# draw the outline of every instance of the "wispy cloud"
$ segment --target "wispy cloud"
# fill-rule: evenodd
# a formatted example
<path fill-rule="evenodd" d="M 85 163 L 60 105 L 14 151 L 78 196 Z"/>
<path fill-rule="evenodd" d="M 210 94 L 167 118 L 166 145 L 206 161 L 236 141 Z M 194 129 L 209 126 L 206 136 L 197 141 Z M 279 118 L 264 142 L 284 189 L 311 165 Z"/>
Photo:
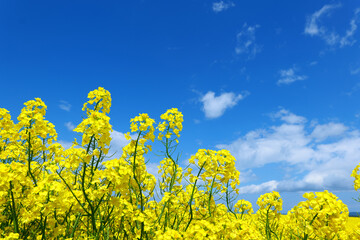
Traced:
<path fill-rule="evenodd" d="M 343 47 L 348 45 L 352 46 L 356 41 L 353 37 L 358 27 L 357 24 L 359 22 L 360 8 L 357 8 L 354 13 L 354 15 L 350 22 L 350 29 L 347 30 L 345 36 L 343 36 L 340 40 L 340 47 Z"/>
<path fill-rule="evenodd" d="M 261 51 L 261 46 L 258 45 L 255 41 L 256 41 L 256 37 L 255 35 L 256 29 L 260 27 L 259 25 L 248 26 L 246 22 L 242 27 L 242 31 L 239 32 L 236 37 L 237 39 L 237 44 L 235 50 L 236 54 L 247 54 L 249 58 L 252 58 Z"/>
<path fill-rule="evenodd" d="M 312 36 L 322 35 L 326 35 L 327 30 L 326 30 L 324 26 L 320 25 L 320 21 L 322 16 L 329 13 L 332 10 L 341 7 L 341 4 L 335 4 L 331 5 L 325 5 L 319 10 L 314 13 L 309 17 L 307 19 L 304 32 Z"/>
<path fill-rule="evenodd" d="M 68 111 L 68 113 L 71 109 L 71 104 L 69 102 L 62 100 L 61 100 L 59 105 L 58 105 L 60 109 L 65 110 L 63 111 Z"/>
<path fill-rule="evenodd" d="M 360 83 L 356 83 L 351 89 L 350 91 L 344 93 L 347 94 L 345 95 L 351 96 L 355 93 L 359 91 L 360 89 Z"/>
<path fill-rule="evenodd" d="M 241 188 L 241 193 L 258 193 L 272 191 L 314 191 L 326 189 L 333 190 L 342 190 L 344 191 L 352 189 L 353 179 L 349 178 L 352 170 L 358 162 L 358 157 L 360 154 L 360 131 L 352 129 L 341 123 L 329 122 L 322 124 L 314 123 L 301 116 L 298 116 L 286 110 L 281 110 L 277 113 L 273 114 L 281 121 L 280 125 L 274 125 L 264 129 L 260 129 L 248 132 L 245 136 L 241 137 L 230 144 L 221 144 L 216 147 L 220 148 L 224 148 L 229 150 L 237 160 L 236 164 L 238 169 L 245 171 L 251 169 L 265 167 L 269 164 L 281 164 L 282 168 L 287 167 L 291 173 L 289 178 L 285 176 L 258 184 L 250 184 Z"/>
<path fill-rule="evenodd" d="M 332 11 L 336 9 L 341 7 L 341 4 L 327 4 L 329 5 L 324 5 L 321 9 L 317 11 L 307 18 L 305 26 L 304 33 L 313 36 L 317 36 L 323 39 L 328 45 L 333 46 L 339 45 L 337 46 L 341 47 L 347 46 L 351 46 L 357 41 L 353 37 L 358 27 L 357 25 L 359 21 L 360 7 L 354 11 L 354 15 L 350 21 L 350 26 L 348 30 L 346 30 L 345 34 L 342 36 L 338 33 L 334 31 L 330 31 L 321 21 L 324 16 L 330 16 Z"/>
<path fill-rule="evenodd" d="M 214 2 L 212 6 L 213 11 L 217 13 L 226 10 L 231 7 L 234 7 L 235 5 L 234 3 L 229 1 L 225 2 L 224 1 L 220 1 L 218 2 Z"/>
<path fill-rule="evenodd" d="M 350 71 L 351 75 L 355 75 L 359 73 L 360 73 L 360 67 L 357 68 Z"/>
<path fill-rule="evenodd" d="M 280 73 L 280 78 L 277 82 L 278 85 L 287 84 L 294 83 L 292 82 L 303 80 L 307 78 L 307 76 L 303 75 L 299 75 L 295 74 L 296 69 L 294 68 L 288 68 L 290 69 L 280 70 L 279 75 Z"/>
<path fill-rule="evenodd" d="M 203 104 L 203 110 L 205 114 L 206 118 L 213 119 L 213 118 L 217 118 L 223 115 L 226 110 L 226 109 L 234 107 L 238 102 L 238 101 L 243 99 L 249 93 L 239 94 L 232 93 L 234 92 L 223 93 L 219 96 L 215 96 L 215 92 L 210 91 L 200 98 L 200 100 Z"/>
<path fill-rule="evenodd" d="M 68 130 L 72 131 L 75 127 L 75 125 L 70 121 L 71 122 L 66 122 L 65 125 L 66 126 Z"/>

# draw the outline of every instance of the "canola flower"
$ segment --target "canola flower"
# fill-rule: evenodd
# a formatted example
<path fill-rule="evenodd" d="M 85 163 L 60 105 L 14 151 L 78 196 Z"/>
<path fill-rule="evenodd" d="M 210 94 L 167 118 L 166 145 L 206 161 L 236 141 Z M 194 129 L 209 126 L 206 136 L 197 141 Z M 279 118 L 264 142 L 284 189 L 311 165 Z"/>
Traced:
<path fill-rule="evenodd" d="M 178 239 L 352 239 L 360 239 L 360 226 L 350 227 L 345 224 L 348 220 L 348 207 L 333 194 L 328 191 L 304 194 L 305 201 L 299 203 L 285 216 L 281 216 L 282 200 L 278 192 L 267 193 L 259 197 L 257 203 L 259 210 L 254 213 L 252 204 L 244 199 L 238 199 L 240 173 L 235 166 L 235 159 L 228 150 L 217 150 L 201 149 L 189 159 L 189 166 L 184 169 L 179 166 L 179 156 L 177 149 L 181 132 L 183 128 L 183 114 L 175 107 L 162 114 L 158 124 L 146 113 L 139 114 L 130 120 L 130 130 L 125 136 L 130 142 L 121 149 L 117 149 L 121 154 L 119 158 L 109 159 L 112 126 L 108 115 L 111 107 L 111 94 L 102 87 L 88 93 L 88 100 L 83 107 L 85 118 L 74 130 L 82 136 L 79 144 L 76 139 L 68 150 L 58 143 L 55 126 L 45 119 L 47 106 L 40 98 L 26 102 L 15 124 L 6 108 L 0 108 L 0 239 Z M 156 180 L 154 176 L 147 171 L 146 156 L 152 149 L 153 141 L 160 141 L 164 147 L 161 151 L 158 170 L 161 179 Z M 359 164 L 354 170 L 351 176 L 355 178 L 354 187 L 356 191 L 360 188 Z"/>

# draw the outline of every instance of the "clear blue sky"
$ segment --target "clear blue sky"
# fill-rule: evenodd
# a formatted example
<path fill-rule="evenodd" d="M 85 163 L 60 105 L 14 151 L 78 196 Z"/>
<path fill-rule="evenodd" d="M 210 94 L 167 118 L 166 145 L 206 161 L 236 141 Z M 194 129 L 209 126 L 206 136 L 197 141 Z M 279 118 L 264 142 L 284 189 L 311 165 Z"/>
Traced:
<path fill-rule="evenodd" d="M 123 133 L 128 131 L 130 117 L 144 112 L 156 119 L 169 108 L 176 107 L 184 114 L 184 130 L 180 139 L 183 163 L 200 148 L 217 149 L 227 147 L 237 159 L 237 166 L 241 173 L 241 197 L 254 203 L 259 195 L 272 190 L 279 191 L 284 200 L 284 211 L 288 210 L 302 199 L 302 192 L 328 189 L 340 197 L 349 207 L 350 211 L 360 211 L 360 204 L 351 199 L 359 195 L 353 190 L 351 172 L 360 160 L 360 3 L 354 0 L 344 1 L 203 1 L 197 0 L 169 1 L 139 0 L 125 1 L 32 1 L 1 0 L 0 5 L 0 78 L 1 88 L 0 107 L 8 109 L 15 120 L 25 101 L 39 97 L 48 105 L 47 119 L 54 123 L 62 143 L 67 144 L 77 135 L 70 130 L 83 119 L 81 109 L 88 92 L 101 86 L 110 91 L 113 101 L 110 117 L 114 130 L 113 146 L 120 148 L 124 144 Z M 160 159 L 151 159 L 152 169 Z"/>

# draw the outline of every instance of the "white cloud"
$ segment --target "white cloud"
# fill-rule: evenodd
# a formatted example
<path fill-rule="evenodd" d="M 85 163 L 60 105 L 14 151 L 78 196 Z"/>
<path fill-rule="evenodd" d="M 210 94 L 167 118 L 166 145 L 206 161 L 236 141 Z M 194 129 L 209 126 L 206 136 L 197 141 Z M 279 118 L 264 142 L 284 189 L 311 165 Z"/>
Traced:
<path fill-rule="evenodd" d="M 339 136 L 343 134 L 348 128 L 344 125 L 340 123 L 335 123 L 331 122 L 326 124 L 321 125 L 317 125 L 311 134 L 311 137 L 316 139 L 316 141 L 322 141 L 330 137 Z"/>
<path fill-rule="evenodd" d="M 244 184 L 244 183 L 252 181 L 257 179 L 257 177 L 255 173 L 250 169 L 246 171 L 242 171 L 239 178 L 240 180 L 240 184 Z"/>
<path fill-rule="evenodd" d="M 71 104 L 69 102 L 62 100 L 61 100 L 59 105 L 58 105 L 60 109 L 61 109 L 68 112 L 71 110 Z"/>
<path fill-rule="evenodd" d="M 275 180 L 268 181 L 260 184 L 253 184 L 242 187 L 240 185 L 240 193 L 245 194 L 258 193 L 262 193 L 274 191 L 283 192 L 295 192 L 320 191 L 329 190 L 334 191 L 338 190 L 343 191 L 352 190 L 352 179 L 348 176 L 348 172 L 342 170 L 330 169 L 313 170 L 300 180 L 283 180 L 279 181 Z"/>
<path fill-rule="evenodd" d="M 301 124 L 306 122 L 306 120 L 304 117 L 296 115 L 292 113 L 285 109 L 282 109 L 280 110 L 274 114 L 270 115 L 274 118 L 278 118 L 287 123 L 292 124 Z"/>
<path fill-rule="evenodd" d="M 61 140 L 59 140 L 58 143 L 60 143 L 62 146 L 63 147 L 66 149 L 68 149 L 73 145 L 72 142 Z"/>
<path fill-rule="evenodd" d="M 242 31 L 237 34 L 237 45 L 235 49 L 236 54 L 248 54 L 249 58 L 251 58 L 255 57 L 255 55 L 261 51 L 261 47 L 254 41 L 256 40 L 255 33 L 256 29 L 260 27 L 259 25 L 249 26 L 245 23 L 242 28 Z"/>
<path fill-rule="evenodd" d="M 247 171 L 251 169 L 264 167 L 266 170 L 267 164 L 276 164 L 282 168 L 286 168 L 289 172 L 285 175 L 260 184 L 251 184 L 247 186 L 240 186 L 242 193 L 257 193 L 272 191 L 315 191 L 327 189 L 330 190 L 340 190 L 345 191 L 353 189 L 353 180 L 350 176 L 353 169 L 360 161 L 357 156 L 360 156 L 360 131 L 351 129 L 343 124 L 331 122 L 323 124 L 314 123 L 314 121 L 308 121 L 302 117 L 285 110 L 281 110 L 273 115 L 283 122 L 279 125 L 271 126 L 265 129 L 260 129 L 248 132 L 245 136 L 241 137 L 230 144 L 221 144 L 216 147 L 221 148 L 228 149 L 234 156 L 237 160 L 236 165 L 240 172 Z"/>
<path fill-rule="evenodd" d="M 221 12 L 228 9 L 228 8 L 233 7 L 236 5 L 232 2 L 228 2 L 220 1 L 218 2 L 214 2 L 212 6 L 213 11 L 216 12 Z"/>
<path fill-rule="evenodd" d="M 122 148 L 127 145 L 130 141 L 131 140 L 126 140 L 124 133 L 113 130 L 110 135 L 111 139 L 112 139 L 110 143 L 110 149 L 108 155 L 108 156 L 112 156 L 112 158 L 119 158 L 122 154 Z M 132 136 L 130 137 L 134 138 L 136 137 Z"/>
<path fill-rule="evenodd" d="M 341 5 L 339 4 L 335 4 L 331 5 L 325 5 L 319 10 L 312 14 L 311 17 L 308 17 L 305 27 L 305 31 L 304 29 L 305 34 L 308 34 L 312 36 L 321 35 L 325 35 L 327 30 L 326 31 L 325 27 L 319 25 L 320 19 L 324 14 L 328 13 L 333 9 L 335 9 L 341 7 Z"/>
<path fill-rule="evenodd" d="M 160 179 L 161 179 L 161 175 L 158 172 L 159 169 L 158 168 L 159 164 L 157 163 L 152 163 L 148 162 L 146 165 L 147 172 L 153 175 L 157 181 Z"/>
<path fill-rule="evenodd" d="M 290 69 L 280 70 L 280 78 L 277 82 L 278 85 L 285 84 L 289 84 L 294 82 L 297 81 L 303 80 L 307 78 L 307 76 L 303 75 L 296 75 L 295 72 L 295 68 L 288 68 Z"/>
<path fill-rule="evenodd" d="M 75 127 L 75 125 L 70 121 L 71 122 L 66 122 L 65 125 L 66 126 L 68 130 L 72 131 Z"/>
<path fill-rule="evenodd" d="M 303 125 L 297 125 L 285 123 L 279 126 L 273 126 L 269 129 L 262 129 L 249 132 L 244 137 L 240 138 L 228 145 L 218 145 L 217 148 L 224 148 L 230 150 L 237 160 L 241 169 L 244 169 L 260 167 L 270 163 L 287 162 L 293 164 L 301 162 L 304 157 L 308 157 L 312 154 L 312 150 L 304 147 L 310 143 L 310 139 L 305 135 Z"/>
<path fill-rule="evenodd" d="M 340 47 L 343 47 L 348 45 L 352 46 L 356 41 L 353 37 L 358 27 L 357 28 L 357 24 L 359 20 L 360 8 L 357 8 L 354 13 L 354 17 L 351 19 L 350 24 L 350 29 L 347 30 L 345 36 L 343 36 L 340 40 Z"/>
<path fill-rule="evenodd" d="M 353 37 L 358 27 L 360 8 L 356 9 L 353 17 L 350 21 L 350 27 L 346 31 L 344 35 L 342 36 L 338 33 L 334 31 L 329 31 L 325 25 L 321 23 L 321 21 L 324 15 L 330 16 L 330 13 L 335 9 L 341 7 L 341 4 L 328 4 L 330 5 L 325 5 L 319 10 L 314 13 L 309 17 L 307 19 L 305 26 L 304 33 L 313 36 L 317 36 L 323 39 L 328 45 L 333 46 L 337 45 L 341 47 L 347 46 L 351 46 L 357 41 Z"/>
<path fill-rule="evenodd" d="M 200 100 L 203 104 L 203 110 L 207 118 L 217 118 L 223 115 L 226 109 L 234 107 L 238 102 L 238 101 L 243 99 L 246 95 L 239 94 L 237 95 L 231 92 L 227 93 L 223 93 L 219 96 L 216 97 L 214 92 L 210 91 L 203 96 Z"/>
<path fill-rule="evenodd" d="M 240 187 L 239 192 L 239 194 L 249 194 L 254 193 L 269 192 L 277 190 L 277 188 L 279 184 L 279 182 L 274 180 L 270 180 L 272 181 L 265 182 L 258 185 L 253 184 L 245 186 L 246 187 Z"/>

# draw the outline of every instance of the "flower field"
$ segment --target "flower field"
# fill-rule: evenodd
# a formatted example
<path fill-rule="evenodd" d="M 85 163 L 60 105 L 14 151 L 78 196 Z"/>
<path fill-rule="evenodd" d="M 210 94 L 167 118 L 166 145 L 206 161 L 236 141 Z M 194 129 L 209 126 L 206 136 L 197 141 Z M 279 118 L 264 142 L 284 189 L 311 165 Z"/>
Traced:
<path fill-rule="evenodd" d="M 360 223 L 360 218 L 358 217 L 349 217 L 347 224 L 347 227 L 350 229 L 356 229 Z"/>
<path fill-rule="evenodd" d="M 109 154 L 112 127 L 108 116 L 111 105 L 111 94 L 106 90 L 100 87 L 88 94 L 88 100 L 82 107 L 85 115 L 82 122 L 73 130 L 81 135 L 81 140 L 74 140 L 72 147 L 66 149 L 57 142 L 57 134 L 54 125 L 45 119 L 47 106 L 40 98 L 26 102 L 15 124 L 6 108 L 0 108 L 0 239 L 181 239 L 360 239 L 360 218 L 350 218 L 347 206 L 331 192 L 308 192 L 303 195 L 304 199 L 291 209 L 287 215 L 281 215 L 282 199 L 278 192 L 271 192 L 260 196 L 257 202 L 259 209 L 255 213 L 251 203 L 239 198 L 238 192 L 240 187 L 239 172 L 234 165 L 236 160 L 228 150 L 213 150 L 201 149 L 189 159 L 189 165 L 185 168 L 180 167 L 177 148 L 183 125 L 183 114 L 173 107 L 160 116 L 159 123 L 143 112 L 130 120 L 130 131 L 125 136 L 130 142 L 121 150 L 121 157 L 113 159 Z M 158 140 L 164 146 L 160 153 L 159 168 L 160 180 L 147 171 L 146 156 L 152 149 L 151 143 Z M 354 187 L 356 191 L 360 188 L 359 164 L 350 176 L 355 178 Z"/>

